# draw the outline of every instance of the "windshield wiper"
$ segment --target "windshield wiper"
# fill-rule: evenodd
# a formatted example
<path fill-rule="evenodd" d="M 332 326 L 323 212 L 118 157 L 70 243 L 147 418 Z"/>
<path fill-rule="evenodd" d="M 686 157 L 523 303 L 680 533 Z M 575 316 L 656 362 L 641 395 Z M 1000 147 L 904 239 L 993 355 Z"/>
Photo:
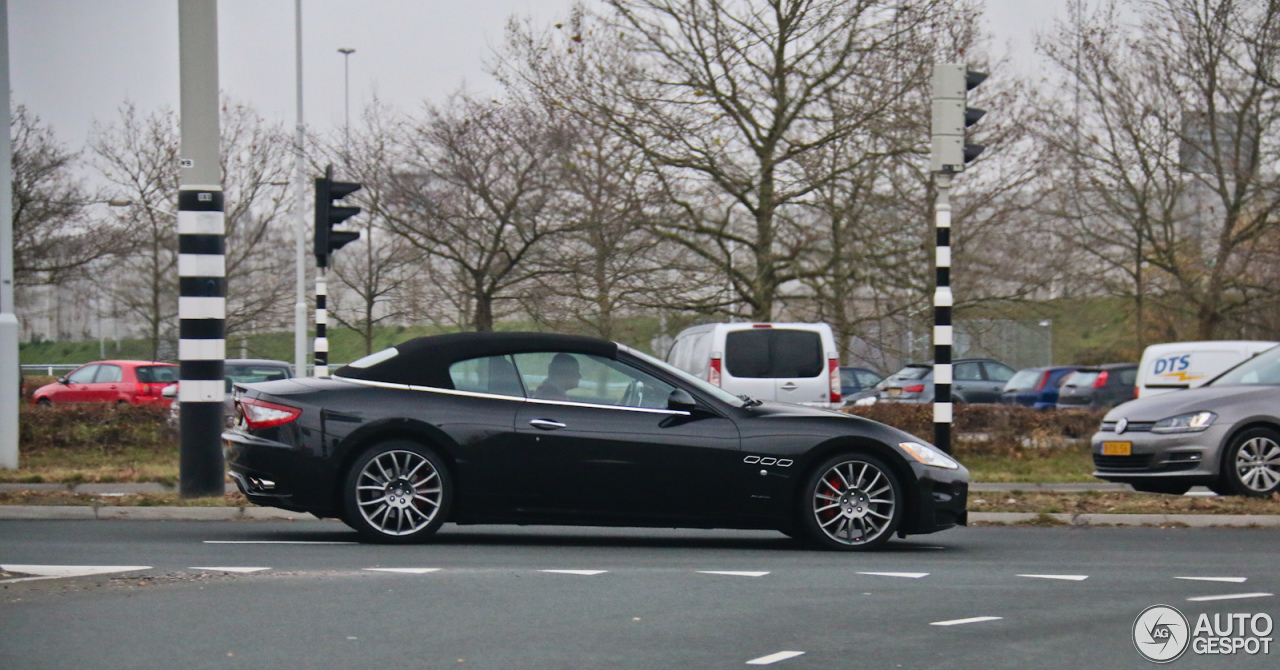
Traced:
<path fill-rule="evenodd" d="M 737 397 L 744 401 L 744 407 L 751 407 L 763 404 L 762 400 L 755 399 L 751 397 L 744 394 L 739 394 Z"/>

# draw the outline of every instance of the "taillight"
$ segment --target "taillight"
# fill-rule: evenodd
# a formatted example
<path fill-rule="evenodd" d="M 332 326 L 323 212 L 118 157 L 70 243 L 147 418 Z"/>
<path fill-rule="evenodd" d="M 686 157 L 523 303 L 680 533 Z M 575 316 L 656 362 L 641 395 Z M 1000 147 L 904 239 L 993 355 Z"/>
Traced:
<path fill-rule="evenodd" d="M 1106 385 L 1108 378 L 1108 371 L 1101 371 L 1096 378 L 1092 385 L 1093 388 L 1102 388 Z"/>
<path fill-rule="evenodd" d="M 925 385 L 923 384 L 917 384 L 903 387 L 903 391 L 909 393 L 920 393 L 924 391 Z"/>
<path fill-rule="evenodd" d="M 301 415 L 302 410 L 297 408 L 253 398 L 240 398 L 236 405 L 248 428 L 254 430 L 282 425 L 293 421 Z"/>
<path fill-rule="evenodd" d="M 1038 392 L 1044 389 L 1051 375 L 1051 371 L 1045 371 L 1042 376 L 1039 382 L 1034 390 Z"/>
<path fill-rule="evenodd" d="M 841 384 L 838 359 L 831 358 L 829 362 L 830 394 L 829 402 L 833 404 L 841 403 Z"/>
<path fill-rule="evenodd" d="M 715 358 L 711 358 L 708 373 L 708 382 L 718 387 L 721 386 L 721 369 L 722 363 L 721 359 Z"/>
<path fill-rule="evenodd" d="M 138 382 L 136 388 L 136 393 L 143 396 L 150 395 L 152 390 L 150 383 L 144 383 Z"/>

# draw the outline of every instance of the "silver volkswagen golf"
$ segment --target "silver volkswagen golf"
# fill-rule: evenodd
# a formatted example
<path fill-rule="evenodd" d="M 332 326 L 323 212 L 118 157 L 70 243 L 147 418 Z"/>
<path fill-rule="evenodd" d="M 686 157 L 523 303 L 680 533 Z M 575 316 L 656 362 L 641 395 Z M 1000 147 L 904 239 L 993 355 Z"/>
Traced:
<path fill-rule="evenodd" d="M 1193 485 L 1204 485 L 1223 495 L 1268 496 L 1280 489 L 1280 347 L 1275 347 L 1237 365 L 1203 386 L 1127 402 L 1108 412 L 1091 442 L 1097 478 L 1129 484 L 1138 491 L 1183 494 Z"/>

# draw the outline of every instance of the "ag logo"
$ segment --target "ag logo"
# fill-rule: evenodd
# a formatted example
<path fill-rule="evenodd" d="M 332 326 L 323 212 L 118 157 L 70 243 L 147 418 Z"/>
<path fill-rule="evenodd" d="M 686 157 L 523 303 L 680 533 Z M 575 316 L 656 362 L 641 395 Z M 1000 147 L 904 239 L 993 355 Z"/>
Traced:
<path fill-rule="evenodd" d="M 1190 636 L 1188 621 L 1180 611 L 1168 605 L 1156 605 L 1147 608 L 1138 616 L 1133 625 L 1132 636 L 1137 651 L 1146 659 L 1155 663 L 1168 663 L 1180 657 L 1189 646 Z"/>

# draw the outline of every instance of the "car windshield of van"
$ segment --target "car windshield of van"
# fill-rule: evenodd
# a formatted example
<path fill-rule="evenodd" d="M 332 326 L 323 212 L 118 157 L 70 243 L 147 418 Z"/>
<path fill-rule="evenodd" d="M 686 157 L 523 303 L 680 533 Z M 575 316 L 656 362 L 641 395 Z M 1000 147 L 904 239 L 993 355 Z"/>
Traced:
<path fill-rule="evenodd" d="M 1256 385 L 1280 384 L 1280 347 L 1274 347 L 1240 363 L 1207 384 L 1213 386 Z"/>
<path fill-rule="evenodd" d="M 821 375 L 826 368 L 826 359 L 819 333 L 814 331 L 773 328 L 755 328 L 748 330 L 731 331 L 726 334 L 724 360 L 727 372 L 735 378 L 812 378 Z"/>
<path fill-rule="evenodd" d="M 618 349 L 661 369 L 680 379 L 699 390 L 713 396 L 718 400 L 735 407 L 743 406 L 745 401 L 741 398 L 684 371 L 658 359 L 621 344 Z"/>

